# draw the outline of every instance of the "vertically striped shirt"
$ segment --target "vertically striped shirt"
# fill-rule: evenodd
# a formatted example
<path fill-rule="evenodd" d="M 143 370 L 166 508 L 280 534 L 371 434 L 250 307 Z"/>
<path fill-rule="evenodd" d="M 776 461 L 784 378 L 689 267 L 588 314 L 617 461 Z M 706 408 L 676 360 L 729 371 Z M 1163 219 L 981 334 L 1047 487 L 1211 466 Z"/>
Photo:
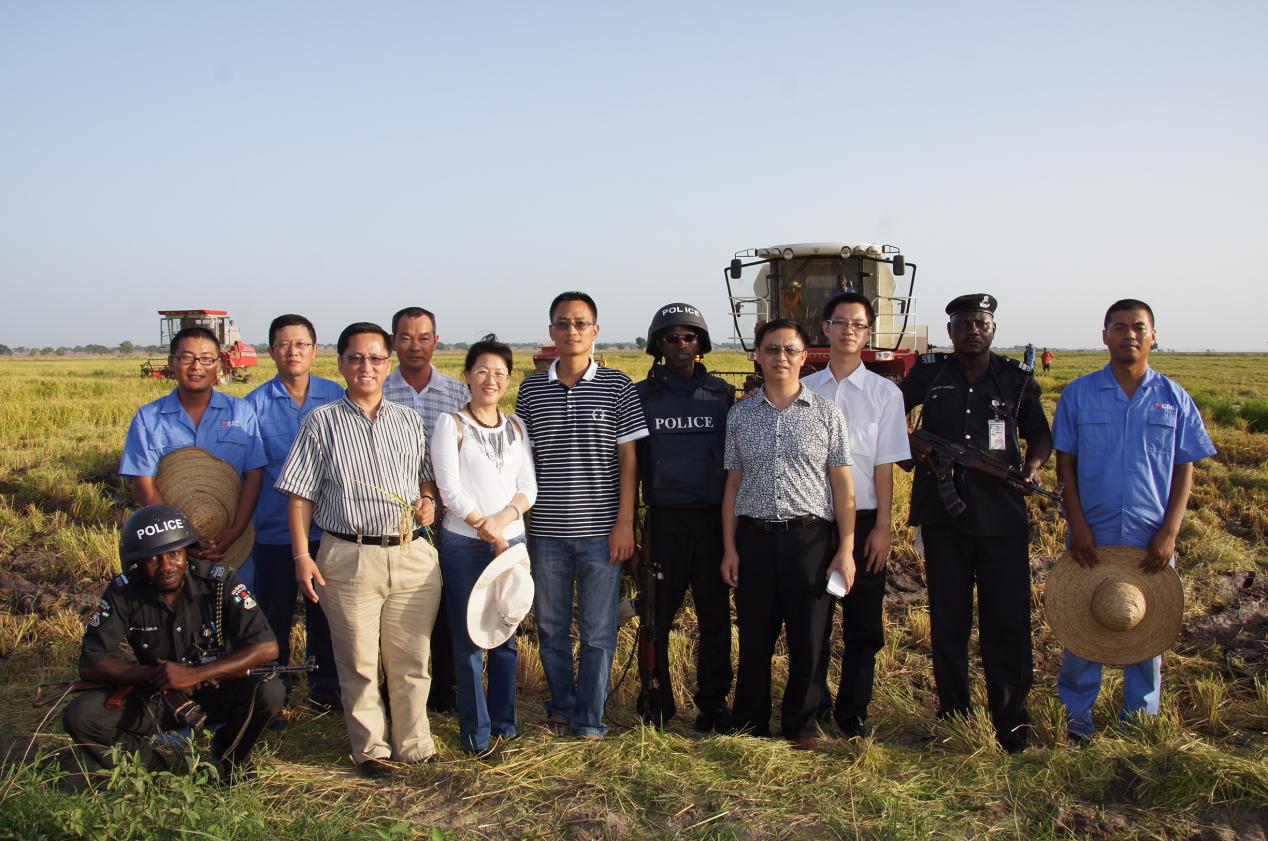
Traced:
<path fill-rule="evenodd" d="M 532 374 L 520 384 L 515 413 L 523 420 L 532 443 L 539 491 L 529 524 L 529 534 L 540 537 L 569 538 L 608 536 L 616 522 L 620 498 L 618 445 L 648 436 L 644 415 L 632 381 L 622 372 L 592 363 L 579 381 L 570 389 L 557 379 L 557 360 L 546 372 Z"/>
<path fill-rule="evenodd" d="M 375 419 L 346 397 L 312 410 L 303 421 L 275 486 L 279 491 L 313 501 L 315 523 L 324 530 L 361 535 L 398 535 L 402 520 L 402 507 L 389 496 L 390 491 L 411 504 L 419 499 L 421 485 L 433 478 L 427 451 L 426 435 L 421 418 L 412 410 L 383 399 Z"/>

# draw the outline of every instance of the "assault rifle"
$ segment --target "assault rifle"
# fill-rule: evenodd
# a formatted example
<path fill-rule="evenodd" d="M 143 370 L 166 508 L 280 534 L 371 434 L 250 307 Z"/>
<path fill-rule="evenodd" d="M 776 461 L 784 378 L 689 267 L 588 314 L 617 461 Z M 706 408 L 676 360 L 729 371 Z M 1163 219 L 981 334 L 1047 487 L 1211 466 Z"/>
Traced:
<path fill-rule="evenodd" d="M 954 441 L 923 428 L 910 433 L 909 438 L 913 458 L 926 464 L 937 480 L 940 494 L 947 511 L 954 516 L 964 512 L 966 504 L 956 491 L 953 480 L 953 468 L 956 464 L 992 477 L 1025 495 L 1037 494 L 1058 503 L 1062 501 L 1061 485 L 1054 491 L 1029 480 L 1024 473 L 1002 459 L 975 446 Z"/>
<path fill-rule="evenodd" d="M 69 693 L 100 689 L 113 689 L 115 690 L 102 704 L 107 709 L 121 709 L 126 699 L 138 689 L 138 685 L 117 686 L 113 684 L 76 679 L 65 683 L 44 683 L 36 687 L 32 703 L 33 707 L 42 707 L 54 702 Z M 251 667 L 245 673 L 244 677 L 263 677 L 284 674 L 306 673 L 319 670 L 314 659 L 310 658 L 306 663 L 283 666 L 275 663 Z M 57 689 L 61 692 L 57 694 L 44 692 L 50 689 Z"/>
<path fill-rule="evenodd" d="M 640 542 L 636 549 L 636 566 L 635 573 L 639 596 L 637 601 L 639 622 L 636 643 L 639 670 L 640 690 L 635 707 L 645 720 L 657 713 L 658 701 L 655 692 L 661 688 L 657 674 L 656 617 L 656 596 L 657 584 L 664 576 L 660 565 L 651 552 L 650 530 L 648 514 L 644 508 Z"/>

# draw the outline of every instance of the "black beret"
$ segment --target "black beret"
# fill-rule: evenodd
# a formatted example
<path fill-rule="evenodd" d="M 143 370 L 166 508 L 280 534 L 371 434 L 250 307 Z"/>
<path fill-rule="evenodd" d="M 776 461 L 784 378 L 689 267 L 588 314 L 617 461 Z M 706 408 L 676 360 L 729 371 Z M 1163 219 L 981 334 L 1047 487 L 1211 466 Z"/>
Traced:
<path fill-rule="evenodd" d="M 948 315 L 967 312 L 985 312 L 993 315 L 997 307 L 997 301 L 992 295 L 985 293 L 974 293 L 960 296 L 954 299 L 947 305 L 945 310 Z"/>

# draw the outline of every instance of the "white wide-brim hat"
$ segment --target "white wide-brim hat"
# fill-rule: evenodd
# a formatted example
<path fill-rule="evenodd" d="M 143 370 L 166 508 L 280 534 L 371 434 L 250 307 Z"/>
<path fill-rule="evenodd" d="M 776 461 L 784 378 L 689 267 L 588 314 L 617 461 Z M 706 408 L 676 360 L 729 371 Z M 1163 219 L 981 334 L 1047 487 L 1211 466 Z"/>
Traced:
<path fill-rule="evenodd" d="M 203 545 L 233 524 L 243 482 L 233 466 L 199 447 L 186 447 L 171 452 L 160 461 L 155 479 L 156 489 L 164 502 L 184 514 L 197 533 Z M 255 528 L 249 523 L 243 533 L 226 549 L 222 563 L 236 569 L 250 556 L 255 540 Z"/>
<path fill-rule="evenodd" d="M 1183 612 L 1183 587 L 1175 569 L 1169 566 L 1155 573 L 1147 573 L 1138 568 L 1146 549 L 1126 546 L 1097 546 L 1096 551 L 1100 563 L 1089 569 L 1075 561 L 1068 550 L 1058 560 L 1047 580 L 1044 593 L 1045 616 L 1054 633 L 1066 648 L 1085 660 L 1108 665 L 1131 665 L 1151 658 L 1174 646 L 1182 628 Z"/>
<path fill-rule="evenodd" d="M 485 649 L 495 648 L 510 638 L 531 609 L 535 592 L 528 553 L 523 543 L 512 546 L 494 558 L 481 574 L 472 591 L 467 605 L 467 620 L 468 634 L 474 643 Z"/>

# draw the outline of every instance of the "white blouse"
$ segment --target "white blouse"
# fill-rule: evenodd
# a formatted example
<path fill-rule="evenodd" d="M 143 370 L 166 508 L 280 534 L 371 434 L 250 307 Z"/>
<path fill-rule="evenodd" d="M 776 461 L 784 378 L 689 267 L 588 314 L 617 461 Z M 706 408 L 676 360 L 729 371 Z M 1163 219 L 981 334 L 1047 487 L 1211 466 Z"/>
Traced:
<path fill-rule="evenodd" d="M 524 494 L 530 507 L 535 501 L 537 490 L 531 447 L 518 417 L 503 415 L 497 429 L 487 429 L 474 423 L 464 413 L 458 415 L 462 422 L 462 444 L 458 445 L 456 415 L 446 412 L 438 416 L 429 441 L 433 469 L 445 510 L 443 527 L 451 532 L 474 538 L 478 537 L 477 532 L 464 519 L 475 511 L 486 517 L 503 510 L 517 493 Z M 504 528 L 503 537 L 508 540 L 525 533 L 523 517 L 514 520 Z"/>

